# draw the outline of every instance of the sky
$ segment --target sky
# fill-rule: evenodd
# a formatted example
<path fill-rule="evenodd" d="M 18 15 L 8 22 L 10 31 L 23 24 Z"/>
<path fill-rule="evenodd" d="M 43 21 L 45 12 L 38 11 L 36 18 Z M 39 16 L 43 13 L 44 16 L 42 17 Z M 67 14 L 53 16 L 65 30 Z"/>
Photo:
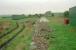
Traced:
<path fill-rule="evenodd" d="M 11 14 L 30 14 L 41 13 L 45 13 L 46 11 L 59 12 L 63 12 L 67 10 L 70 10 L 68 9 L 74 6 L 76 6 L 76 0 L 0 0 L 0 15 Z"/>

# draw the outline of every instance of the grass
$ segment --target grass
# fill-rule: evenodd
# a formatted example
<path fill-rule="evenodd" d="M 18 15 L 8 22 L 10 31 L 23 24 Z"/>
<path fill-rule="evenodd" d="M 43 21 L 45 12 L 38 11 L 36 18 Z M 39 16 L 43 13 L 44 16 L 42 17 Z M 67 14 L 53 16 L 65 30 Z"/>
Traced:
<path fill-rule="evenodd" d="M 18 28 L 9 34 L 5 36 L 1 39 L 0 46 L 2 44 L 12 37 L 20 30 L 21 30 L 22 26 L 18 26 L 20 27 Z M 20 24 L 19 23 L 19 25 L 20 25 Z"/>
<path fill-rule="evenodd" d="M 17 26 L 15 21 L 8 21 L 11 22 L 11 23 L 8 29 L 4 29 L 3 32 L 0 33 L 0 35 L 2 35 L 7 32 L 11 31 L 13 29 Z M 2 22 L 1 20 L 0 22 Z"/>
<path fill-rule="evenodd" d="M 50 39 L 48 40 L 49 46 L 48 50 L 76 50 L 76 38 L 75 40 L 76 35 L 76 33 L 75 35 L 76 31 L 75 28 L 74 30 L 72 26 L 68 25 L 64 25 L 63 22 L 63 18 L 59 17 L 52 17 L 50 18 L 51 17 L 48 18 L 50 22 L 48 24 L 49 26 L 53 31 L 49 33 L 49 35 Z M 31 39 L 32 35 L 31 32 L 32 34 L 32 29 L 31 31 L 29 30 L 30 28 L 26 26 L 27 27 L 23 30 L 24 31 L 20 33 L 22 34 L 19 34 L 15 39 L 14 38 L 12 42 L 7 45 L 4 49 L 5 50 L 29 50 L 30 42 L 31 44 L 32 38 Z M 36 21 L 36 19 L 37 18 L 27 18 L 29 19 L 24 20 L 26 19 L 20 20 L 18 21 L 20 22 L 22 22 L 32 19 L 30 20 Z M 35 19 L 35 20 L 34 20 L 34 19 Z"/>
<path fill-rule="evenodd" d="M 76 31 L 71 31 L 73 27 L 69 25 L 63 25 L 61 21 L 61 23 L 56 21 L 60 20 L 60 17 L 59 19 L 57 18 L 58 19 L 52 18 L 52 22 L 50 24 L 49 22 L 49 27 L 53 29 L 53 32 L 49 34 L 51 35 L 49 36 L 50 38 L 48 41 L 49 41 L 49 46 L 48 50 L 76 50 L 76 38 L 75 40 L 76 35 L 76 33 L 75 35 Z M 55 38 L 52 38 L 50 37 L 53 36 Z M 51 21 L 51 20 L 50 19 L 50 21 Z"/>
<path fill-rule="evenodd" d="M 26 27 L 23 31 L 24 32 L 21 32 L 9 45 L 4 49 L 7 50 L 29 50 L 29 48 L 31 41 L 31 36 L 32 38 L 31 34 L 32 36 L 32 32 L 31 33 L 32 30 L 31 28 L 31 31 L 29 31 L 28 29 L 30 28 Z"/>
<path fill-rule="evenodd" d="M 33 27 L 30 28 L 25 21 L 27 21 L 31 19 L 31 20 L 35 21 L 37 19 L 33 18 L 27 18 L 29 19 L 25 20 L 24 19 L 17 22 L 22 23 L 26 24 L 25 25 L 25 29 L 22 31 L 24 32 L 22 32 L 14 39 L 12 39 L 14 40 L 10 42 L 4 49 L 5 50 L 29 50 L 30 48 L 30 44 L 32 40 Z"/>

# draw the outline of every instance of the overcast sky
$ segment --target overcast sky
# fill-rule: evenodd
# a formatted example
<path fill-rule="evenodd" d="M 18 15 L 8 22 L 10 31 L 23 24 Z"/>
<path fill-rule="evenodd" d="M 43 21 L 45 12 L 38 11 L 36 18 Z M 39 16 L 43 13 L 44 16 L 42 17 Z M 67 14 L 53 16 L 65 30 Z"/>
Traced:
<path fill-rule="evenodd" d="M 0 0 L 0 14 L 32 14 L 39 13 L 43 13 L 47 11 L 58 12 L 62 12 L 69 9 L 71 7 L 75 6 L 76 4 L 76 0 Z"/>

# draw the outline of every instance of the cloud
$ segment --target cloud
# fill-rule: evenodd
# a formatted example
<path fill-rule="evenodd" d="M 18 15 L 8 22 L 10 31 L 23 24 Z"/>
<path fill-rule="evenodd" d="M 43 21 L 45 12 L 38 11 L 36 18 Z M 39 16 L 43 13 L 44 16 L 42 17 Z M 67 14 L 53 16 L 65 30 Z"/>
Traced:
<path fill-rule="evenodd" d="M 29 14 L 32 13 L 30 14 L 39 13 L 44 13 L 46 11 L 50 11 L 48 10 L 56 12 L 62 12 L 69 9 L 71 7 L 75 6 L 76 5 L 76 1 L 74 0 L 0 0 L 0 14 L 16 14 L 14 13 L 18 14 L 22 13 L 21 14 L 23 13 L 25 14 Z"/>

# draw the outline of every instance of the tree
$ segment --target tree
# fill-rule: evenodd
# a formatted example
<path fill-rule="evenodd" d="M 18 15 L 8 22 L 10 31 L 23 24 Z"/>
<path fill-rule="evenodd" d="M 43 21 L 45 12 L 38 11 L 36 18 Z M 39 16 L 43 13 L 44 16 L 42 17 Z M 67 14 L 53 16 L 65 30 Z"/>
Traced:
<path fill-rule="evenodd" d="M 52 16 L 54 16 L 54 13 L 52 13 Z"/>
<path fill-rule="evenodd" d="M 47 11 L 46 13 L 45 11 L 45 16 L 48 17 L 52 16 L 52 15 L 51 11 Z"/>
<path fill-rule="evenodd" d="M 65 11 L 64 14 L 65 17 L 69 17 L 69 11 Z"/>

